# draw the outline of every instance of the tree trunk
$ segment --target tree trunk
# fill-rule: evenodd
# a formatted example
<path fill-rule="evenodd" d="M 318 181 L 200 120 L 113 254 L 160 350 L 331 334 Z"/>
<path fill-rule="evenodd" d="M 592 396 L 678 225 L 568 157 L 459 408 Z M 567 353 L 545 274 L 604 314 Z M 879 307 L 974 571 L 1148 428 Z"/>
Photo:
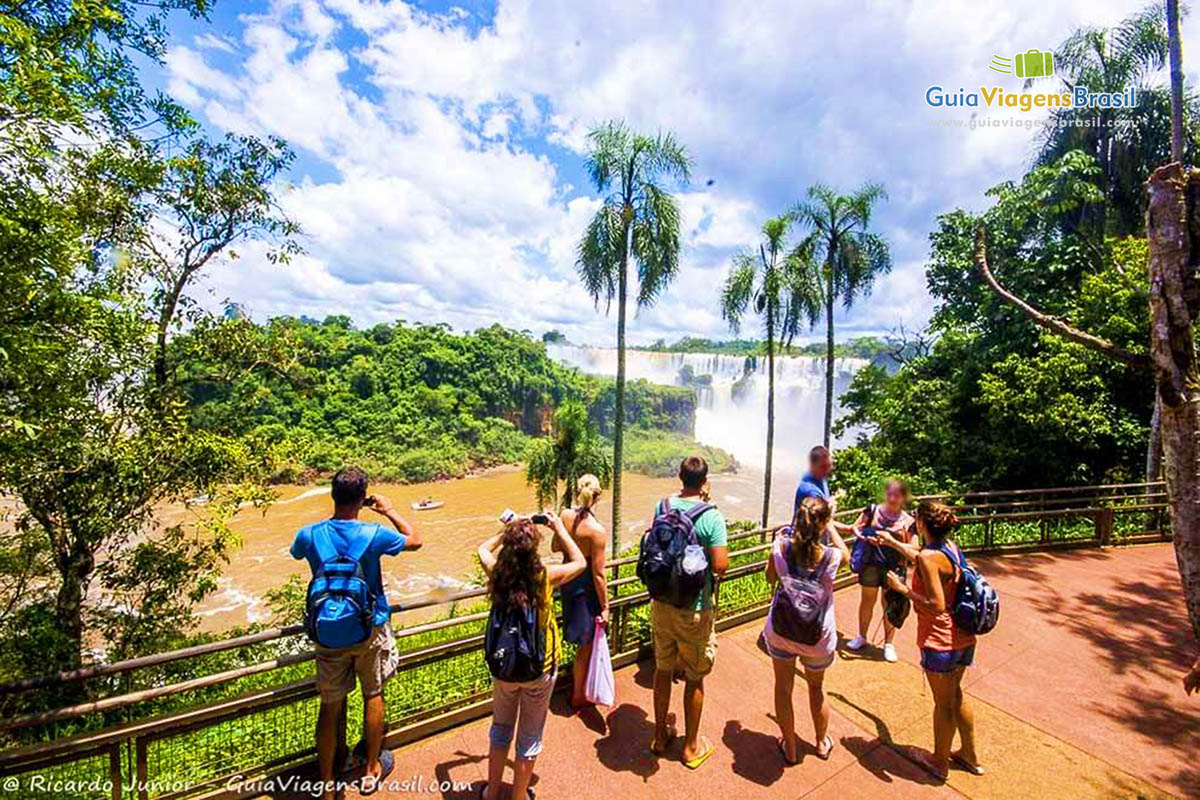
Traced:
<path fill-rule="evenodd" d="M 1193 327 L 1200 305 L 1200 285 L 1196 273 L 1196 262 L 1200 257 L 1200 221 L 1195 212 L 1200 192 L 1200 173 L 1190 175 L 1178 162 L 1157 169 L 1148 181 L 1147 233 L 1149 246 L 1150 309 L 1151 315 L 1150 346 L 1161 416 L 1164 469 L 1176 558 L 1193 632 L 1200 643 L 1200 477 L 1197 470 L 1200 395 Z"/>
<path fill-rule="evenodd" d="M 626 372 L 625 332 L 629 257 L 632 246 L 632 216 L 627 206 L 625 216 L 625 245 L 622 253 L 618 279 L 617 364 L 614 430 L 614 455 L 612 489 L 612 556 L 616 558 L 620 550 L 621 532 L 621 496 L 623 457 L 623 432 L 625 421 L 624 407 Z"/>
<path fill-rule="evenodd" d="M 1171 157 L 1174 162 L 1183 163 L 1183 83 L 1181 35 L 1179 29 L 1179 8 L 1178 0 L 1166 0 L 1171 93 Z"/>
<path fill-rule="evenodd" d="M 1150 425 L 1149 438 L 1147 450 L 1144 480 L 1148 483 L 1160 480 L 1162 465 L 1162 457 L 1163 451 L 1161 433 L 1161 421 L 1162 409 L 1161 402 L 1156 394 Z"/>
<path fill-rule="evenodd" d="M 768 297 L 767 308 L 768 393 L 765 471 L 761 527 L 767 528 L 769 522 L 770 501 L 772 474 L 774 426 L 775 422 L 775 356 L 773 306 L 772 301 Z"/>
<path fill-rule="evenodd" d="M 55 558 L 61 581 L 55 600 L 56 617 L 59 623 L 60 644 L 50 656 L 49 672 L 65 671 L 78 668 L 82 662 L 83 638 L 83 605 L 85 590 L 95 565 L 93 555 L 85 549 L 75 548 L 69 552 L 60 555 Z"/>
<path fill-rule="evenodd" d="M 826 310 L 827 335 L 826 340 L 826 376 L 825 409 L 823 439 L 823 443 L 827 448 L 831 446 L 831 433 L 833 418 L 834 384 L 834 324 L 833 315 L 834 301 L 833 290 L 834 286 L 833 266 L 831 262 L 827 267 L 827 280 L 825 304 Z"/>

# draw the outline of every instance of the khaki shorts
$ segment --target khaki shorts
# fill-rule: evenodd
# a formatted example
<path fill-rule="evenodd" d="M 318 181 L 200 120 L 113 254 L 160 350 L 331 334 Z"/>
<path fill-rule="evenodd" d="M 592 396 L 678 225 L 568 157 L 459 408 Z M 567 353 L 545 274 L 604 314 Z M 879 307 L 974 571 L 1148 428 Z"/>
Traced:
<path fill-rule="evenodd" d="M 364 700 L 382 693 L 384 685 L 395 671 L 398 661 L 398 654 L 390 623 L 374 628 L 372 634 L 365 642 L 349 648 L 331 649 L 316 646 L 317 686 L 322 702 L 328 703 L 339 702 L 354 690 L 356 675 L 361 685 Z"/>
<path fill-rule="evenodd" d="M 686 680 L 694 682 L 701 680 L 712 670 L 717 648 L 717 640 L 712 609 L 697 611 L 690 609 L 680 609 L 663 602 L 652 600 L 650 614 L 651 627 L 656 666 L 659 671 L 673 671 L 678 663 L 682 664 Z"/>

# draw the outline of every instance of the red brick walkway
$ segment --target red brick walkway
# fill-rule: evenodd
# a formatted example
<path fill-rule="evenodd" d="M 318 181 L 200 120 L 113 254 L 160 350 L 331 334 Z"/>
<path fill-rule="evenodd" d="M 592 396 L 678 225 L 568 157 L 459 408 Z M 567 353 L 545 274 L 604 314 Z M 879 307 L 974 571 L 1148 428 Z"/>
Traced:
<path fill-rule="evenodd" d="M 842 652 L 826 679 L 834 710 L 831 732 L 838 744 L 831 760 L 823 763 L 809 752 L 800 765 L 785 768 L 775 746 L 770 660 L 756 647 L 759 621 L 723 634 L 715 670 L 707 684 L 703 730 L 718 747 L 705 767 L 693 773 L 678 763 L 678 743 L 665 759 L 652 758 L 646 747 L 651 734 L 651 668 L 646 663 L 618 672 L 617 706 L 603 715 L 568 716 L 562 694 L 556 697 L 534 783 L 539 798 L 697 798 L 944 797 L 1047 798 L 1200 796 L 1200 700 L 1185 698 L 1179 682 L 1193 648 L 1170 545 L 979 559 L 980 566 L 1002 595 L 1003 615 L 997 630 L 983 639 L 965 685 L 975 704 L 980 748 L 989 773 L 977 778 L 956 770 L 946 786 L 934 786 L 902 753 L 931 746 L 931 702 L 918 667 L 912 621 L 898 634 L 899 664 L 885 664 L 877 651 L 863 656 Z M 443 798 L 475 797 L 486 771 L 487 719 L 399 750 L 393 779 L 421 778 L 426 798 L 430 779 L 473 784 L 471 790 L 442 792 Z M 836 610 L 842 634 L 853 633 L 858 589 L 839 591 Z M 803 738 L 813 738 L 801 681 L 797 681 L 797 728 Z M 681 687 L 677 687 L 672 708 L 681 715 Z M 413 796 L 399 790 L 379 797 Z"/>

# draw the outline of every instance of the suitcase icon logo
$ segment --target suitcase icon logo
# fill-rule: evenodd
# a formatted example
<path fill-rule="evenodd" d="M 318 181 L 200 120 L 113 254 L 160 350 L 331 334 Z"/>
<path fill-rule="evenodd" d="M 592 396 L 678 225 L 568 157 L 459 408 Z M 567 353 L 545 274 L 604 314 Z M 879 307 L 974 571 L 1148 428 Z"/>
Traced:
<path fill-rule="evenodd" d="M 1021 78 L 1052 77 L 1054 68 L 1052 52 L 1030 49 L 1011 58 L 994 55 L 988 67 L 994 71 L 1009 74 L 1013 74 Z"/>

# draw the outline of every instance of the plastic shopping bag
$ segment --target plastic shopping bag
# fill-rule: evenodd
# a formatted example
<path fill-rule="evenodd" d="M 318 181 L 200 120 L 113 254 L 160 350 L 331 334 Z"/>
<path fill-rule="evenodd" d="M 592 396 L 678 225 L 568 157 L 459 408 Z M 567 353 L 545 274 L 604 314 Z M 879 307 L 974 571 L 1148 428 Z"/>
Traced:
<path fill-rule="evenodd" d="M 588 701 L 599 706 L 612 707 L 615 702 L 614 677 L 609 647 L 606 634 L 606 628 L 597 616 L 594 633 L 593 646 L 585 686 L 585 696 Z"/>

